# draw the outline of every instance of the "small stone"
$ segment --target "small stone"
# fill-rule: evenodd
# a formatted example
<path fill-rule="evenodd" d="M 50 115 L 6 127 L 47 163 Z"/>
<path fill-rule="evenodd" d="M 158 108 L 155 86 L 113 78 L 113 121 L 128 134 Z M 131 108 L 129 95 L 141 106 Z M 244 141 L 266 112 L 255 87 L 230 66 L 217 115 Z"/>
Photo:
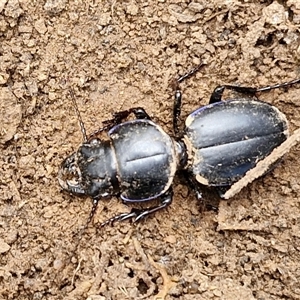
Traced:
<path fill-rule="evenodd" d="M 46 27 L 44 19 L 40 19 L 36 21 L 34 25 L 35 28 L 39 34 L 45 34 L 47 31 L 47 27 Z"/>
<path fill-rule="evenodd" d="M 66 5 L 66 0 L 47 0 L 44 6 L 45 11 L 50 15 L 57 15 L 64 10 L 64 9 Z"/>
<path fill-rule="evenodd" d="M 9 74 L 5 73 L 0 73 L 0 84 L 5 84 L 9 78 Z"/>
<path fill-rule="evenodd" d="M 9 251 L 10 247 L 3 239 L 0 239 L 0 252 L 1 254 L 6 252 Z"/>
<path fill-rule="evenodd" d="M 1 126 L 0 135 L 0 144 L 5 143 L 11 139 L 17 133 L 17 129 L 21 121 L 22 115 L 21 105 L 18 102 L 16 98 L 11 91 L 7 88 L 0 88 L 0 122 Z M 0 81 L 4 82 L 8 78 L 0 75 Z"/>
<path fill-rule="evenodd" d="M 165 240 L 165 241 L 169 243 L 174 244 L 176 243 L 176 237 L 174 235 L 170 235 L 166 237 Z"/>

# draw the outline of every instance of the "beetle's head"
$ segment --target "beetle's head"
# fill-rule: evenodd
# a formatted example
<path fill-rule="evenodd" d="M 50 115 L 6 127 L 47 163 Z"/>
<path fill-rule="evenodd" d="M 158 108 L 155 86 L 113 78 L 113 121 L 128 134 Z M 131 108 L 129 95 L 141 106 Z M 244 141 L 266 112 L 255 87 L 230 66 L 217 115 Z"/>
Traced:
<path fill-rule="evenodd" d="M 78 165 L 77 160 L 77 153 L 75 152 L 64 160 L 61 165 L 58 174 L 58 180 L 61 187 L 65 190 L 72 193 L 79 194 L 85 194 L 85 191 L 82 186 L 82 180 L 81 171 Z"/>

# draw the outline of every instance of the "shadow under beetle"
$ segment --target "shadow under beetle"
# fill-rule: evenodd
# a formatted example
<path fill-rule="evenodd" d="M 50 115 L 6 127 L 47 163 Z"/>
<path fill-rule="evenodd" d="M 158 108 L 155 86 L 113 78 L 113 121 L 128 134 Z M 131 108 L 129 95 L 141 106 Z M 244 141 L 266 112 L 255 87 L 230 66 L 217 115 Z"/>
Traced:
<path fill-rule="evenodd" d="M 72 91 L 72 97 L 79 120 L 84 141 L 77 151 L 65 159 L 61 165 L 59 172 L 59 182 L 62 188 L 74 194 L 89 196 L 93 199 L 93 207 L 87 223 L 92 220 L 99 200 L 117 195 L 125 202 L 144 202 L 160 198 L 160 204 L 144 209 L 133 209 L 128 213 L 123 213 L 106 220 L 101 226 L 120 220 L 132 218 L 137 221 L 146 216 L 166 207 L 171 204 L 173 195 L 172 186 L 173 179 L 177 171 L 182 170 L 187 174 L 188 181 L 196 192 L 198 198 L 201 198 L 201 185 L 218 187 L 223 192 L 229 189 L 231 185 L 243 178 L 248 171 L 254 168 L 258 162 L 269 156 L 271 152 L 285 141 L 288 137 L 288 123 L 285 115 L 275 107 L 259 100 L 254 96 L 258 93 L 289 86 L 300 82 L 300 79 L 280 84 L 260 88 L 256 88 L 228 85 L 218 86 L 213 92 L 210 98 L 209 104 L 194 111 L 186 118 L 184 130 L 180 130 L 178 124 L 180 116 L 182 95 L 179 86 L 182 81 L 197 72 L 202 65 L 200 65 L 176 80 L 173 116 L 173 123 L 175 138 L 171 138 L 160 126 L 154 123 L 143 108 L 134 108 L 113 114 L 113 119 L 104 122 L 104 126 L 87 136 Z M 222 96 L 225 88 L 239 93 L 244 96 L 222 101 Z M 104 140 L 94 137 L 103 132 L 107 133 L 108 139 Z M 131 114 L 135 115 L 135 120 L 127 120 Z M 271 169 L 272 165 L 266 169 L 264 173 Z"/>

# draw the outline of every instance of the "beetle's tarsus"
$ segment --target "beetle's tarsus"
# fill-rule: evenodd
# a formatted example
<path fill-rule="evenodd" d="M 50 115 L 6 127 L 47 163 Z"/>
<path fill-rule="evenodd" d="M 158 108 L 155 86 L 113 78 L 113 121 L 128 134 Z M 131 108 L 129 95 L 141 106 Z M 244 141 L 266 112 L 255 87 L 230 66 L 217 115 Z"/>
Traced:
<path fill-rule="evenodd" d="M 159 210 L 163 209 L 169 205 L 171 204 L 172 200 L 173 192 L 171 188 L 166 193 L 166 194 L 162 196 L 160 204 L 151 208 L 141 209 L 132 209 L 132 211 L 128 213 L 122 213 L 111 218 L 104 222 L 100 224 L 100 227 L 103 227 L 109 224 L 113 224 L 117 221 L 123 221 L 129 219 L 133 219 L 134 223 L 139 221 L 149 215 L 158 211 Z"/>

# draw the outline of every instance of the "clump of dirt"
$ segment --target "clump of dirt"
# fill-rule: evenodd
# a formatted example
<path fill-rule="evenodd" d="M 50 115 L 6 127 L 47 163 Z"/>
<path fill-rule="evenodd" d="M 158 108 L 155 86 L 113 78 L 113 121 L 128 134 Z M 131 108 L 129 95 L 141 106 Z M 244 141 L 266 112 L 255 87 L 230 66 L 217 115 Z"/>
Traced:
<path fill-rule="evenodd" d="M 195 109 L 208 103 L 211 92 L 217 85 L 226 83 L 260 87 L 287 81 L 299 77 L 300 8 L 297 0 L 281 1 L 159 1 L 155 3 L 138 1 L 54 1 L 0 0 L 0 105 L 2 129 L 0 133 L 0 200 L 1 213 L 0 220 L 0 299 L 254 299 L 300 299 L 299 279 L 300 275 L 300 225 L 299 145 L 295 146 L 272 172 L 250 184 L 229 201 L 220 201 L 218 212 L 207 210 L 203 211 L 194 194 L 180 178 L 175 179 L 174 200 L 170 207 L 138 223 L 123 222 L 100 229 L 95 225 L 120 212 L 131 210 L 116 198 L 101 201 L 93 222 L 78 241 L 80 228 L 85 225 L 92 206 L 91 199 L 75 197 L 61 191 L 57 179 L 58 168 L 63 159 L 75 150 L 83 140 L 69 92 L 73 88 L 80 112 L 88 133 L 100 127 L 102 122 L 111 118 L 112 113 L 134 107 L 144 107 L 150 115 L 167 133 L 172 134 L 172 117 L 173 93 L 170 82 L 201 62 L 205 63 L 200 72 L 182 83 L 183 97 L 183 119 Z M 298 85 L 286 90 L 282 89 L 262 94 L 259 98 L 276 106 L 287 115 L 291 131 L 300 127 L 299 113 L 300 109 L 299 89 Z M 208 190 L 203 194 L 205 202 L 219 201 L 215 192 Z"/>

